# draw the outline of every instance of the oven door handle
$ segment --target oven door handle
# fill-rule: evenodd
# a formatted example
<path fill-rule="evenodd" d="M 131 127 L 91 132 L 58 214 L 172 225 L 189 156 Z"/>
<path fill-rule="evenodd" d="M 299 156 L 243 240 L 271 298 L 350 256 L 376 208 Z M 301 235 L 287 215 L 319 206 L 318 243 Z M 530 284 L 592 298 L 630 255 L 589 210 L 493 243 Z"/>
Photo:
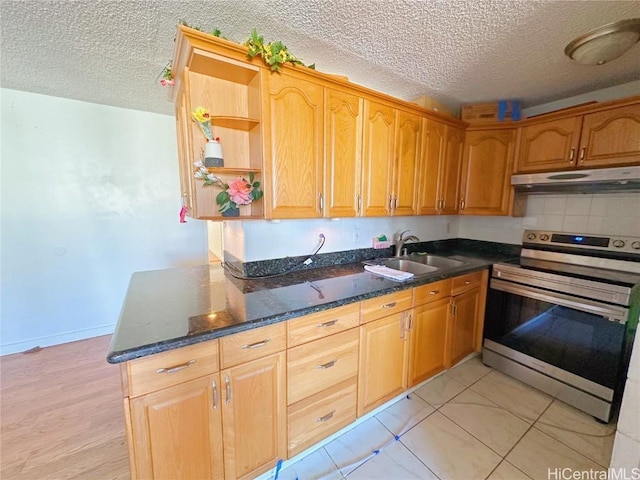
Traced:
<path fill-rule="evenodd" d="M 548 291 L 491 278 L 490 289 L 498 290 L 563 306 L 589 313 L 600 315 L 606 317 L 610 320 L 622 324 L 626 324 L 628 313 L 628 308 L 613 306 L 562 294 L 549 292 Z"/>

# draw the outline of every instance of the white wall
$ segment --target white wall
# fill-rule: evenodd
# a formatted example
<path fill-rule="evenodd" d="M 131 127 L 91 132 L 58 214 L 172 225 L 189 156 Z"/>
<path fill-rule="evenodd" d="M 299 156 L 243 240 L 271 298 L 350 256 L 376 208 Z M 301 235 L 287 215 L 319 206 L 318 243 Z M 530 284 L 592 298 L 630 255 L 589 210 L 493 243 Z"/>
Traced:
<path fill-rule="evenodd" d="M 224 246 L 227 251 L 240 260 L 249 261 L 307 255 L 313 252 L 319 244 L 318 237 L 321 232 L 325 235 L 326 241 L 320 253 L 325 253 L 372 247 L 372 238 L 384 234 L 389 240 L 393 240 L 393 234 L 410 228 L 412 234 L 424 241 L 457 237 L 457 217 L 444 217 L 392 217 L 331 220 L 327 219 L 307 220 L 284 220 L 278 223 L 266 221 L 225 222 L 224 235 Z"/>
<path fill-rule="evenodd" d="M 5 354 L 112 332 L 118 317 L 131 274 L 138 271 L 207 263 L 206 223 L 192 220 L 185 224 L 178 223 L 180 204 L 174 121 L 172 117 L 45 96 L 1 88 L 1 261 L 1 353 Z"/>

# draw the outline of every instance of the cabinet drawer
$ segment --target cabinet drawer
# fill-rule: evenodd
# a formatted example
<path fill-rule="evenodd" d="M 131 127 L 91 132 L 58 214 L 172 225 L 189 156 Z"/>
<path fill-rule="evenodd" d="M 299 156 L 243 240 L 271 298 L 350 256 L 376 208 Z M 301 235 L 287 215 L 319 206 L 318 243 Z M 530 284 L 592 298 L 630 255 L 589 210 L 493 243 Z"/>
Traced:
<path fill-rule="evenodd" d="M 129 388 L 129 394 L 131 398 L 155 391 L 203 376 L 213 374 L 219 370 L 218 355 L 218 339 L 153 355 L 130 361 L 125 364 L 127 369 Z"/>
<path fill-rule="evenodd" d="M 220 343 L 221 368 L 227 368 L 256 359 L 284 350 L 286 347 L 286 322 L 281 322 L 275 324 L 221 338 Z"/>
<path fill-rule="evenodd" d="M 417 306 L 433 302 L 447 297 L 451 295 L 452 287 L 452 279 L 446 279 L 439 281 L 413 288 L 413 306 Z"/>
<path fill-rule="evenodd" d="M 341 383 L 327 390 L 295 404 L 288 408 L 288 436 L 289 442 L 288 446 L 289 458 L 290 458 L 356 420 L 356 380 L 352 379 Z"/>
<path fill-rule="evenodd" d="M 357 376 L 358 360 L 359 332 L 356 328 L 322 339 L 293 348 L 288 351 L 288 406 L 332 386 L 340 382 Z"/>
<path fill-rule="evenodd" d="M 453 278 L 452 291 L 452 295 L 456 295 L 460 293 L 464 292 L 481 285 L 483 275 L 483 271 L 478 271 Z"/>
<path fill-rule="evenodd" d="M 334 334 L 359 325 L 360 303 L 351 304 L 312 314 L 289 321 L 287 326 L 288 330 L 288 347 L 292 347 Z"/>
<path fill-rule="evenodd" d="M 397 313 L 411 308 L 412 304 L 412 290 L 409 289 L 397 292 L 369 299 L 361 302 L 361 324 Z"/>

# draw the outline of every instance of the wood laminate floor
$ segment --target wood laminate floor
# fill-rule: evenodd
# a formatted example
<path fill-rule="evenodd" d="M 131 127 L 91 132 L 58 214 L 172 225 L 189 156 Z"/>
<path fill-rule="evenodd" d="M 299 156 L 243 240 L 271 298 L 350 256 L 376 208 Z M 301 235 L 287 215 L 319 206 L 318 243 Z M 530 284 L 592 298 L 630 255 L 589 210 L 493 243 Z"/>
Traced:
<path fill-rule="evenodd" d="M 45 348 L 37 352 L 8 355 L 0 358 L 0 479 L 5 480 L 37 480 L 50 479 L 117 480 L 130 478 L 118 366 L 105 362 L 111 334 L 86 340 Z"/>

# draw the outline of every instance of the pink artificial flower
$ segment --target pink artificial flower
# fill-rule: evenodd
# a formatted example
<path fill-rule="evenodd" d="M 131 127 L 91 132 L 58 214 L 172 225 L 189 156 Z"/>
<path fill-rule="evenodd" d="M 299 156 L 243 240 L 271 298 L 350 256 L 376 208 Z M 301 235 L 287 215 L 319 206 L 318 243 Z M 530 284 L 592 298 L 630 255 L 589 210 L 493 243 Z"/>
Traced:
<path fill-rule="evenodd" d="M 175 80 L 173 79 L 168 80 L 166 79 L 161 79 L 160 83 L 161 83 L 162 86 L 174 86 L 175 84 Z"/>
<path fill-rule="evenodd" d="M 245 180 L 241 178 L 239 178 L 229 183 L 229 187 L 228 191 L 231 201 L 238 205 L 246 205 L 252 203 L 251 193 L 253 189 L 253 186 Z"/>

